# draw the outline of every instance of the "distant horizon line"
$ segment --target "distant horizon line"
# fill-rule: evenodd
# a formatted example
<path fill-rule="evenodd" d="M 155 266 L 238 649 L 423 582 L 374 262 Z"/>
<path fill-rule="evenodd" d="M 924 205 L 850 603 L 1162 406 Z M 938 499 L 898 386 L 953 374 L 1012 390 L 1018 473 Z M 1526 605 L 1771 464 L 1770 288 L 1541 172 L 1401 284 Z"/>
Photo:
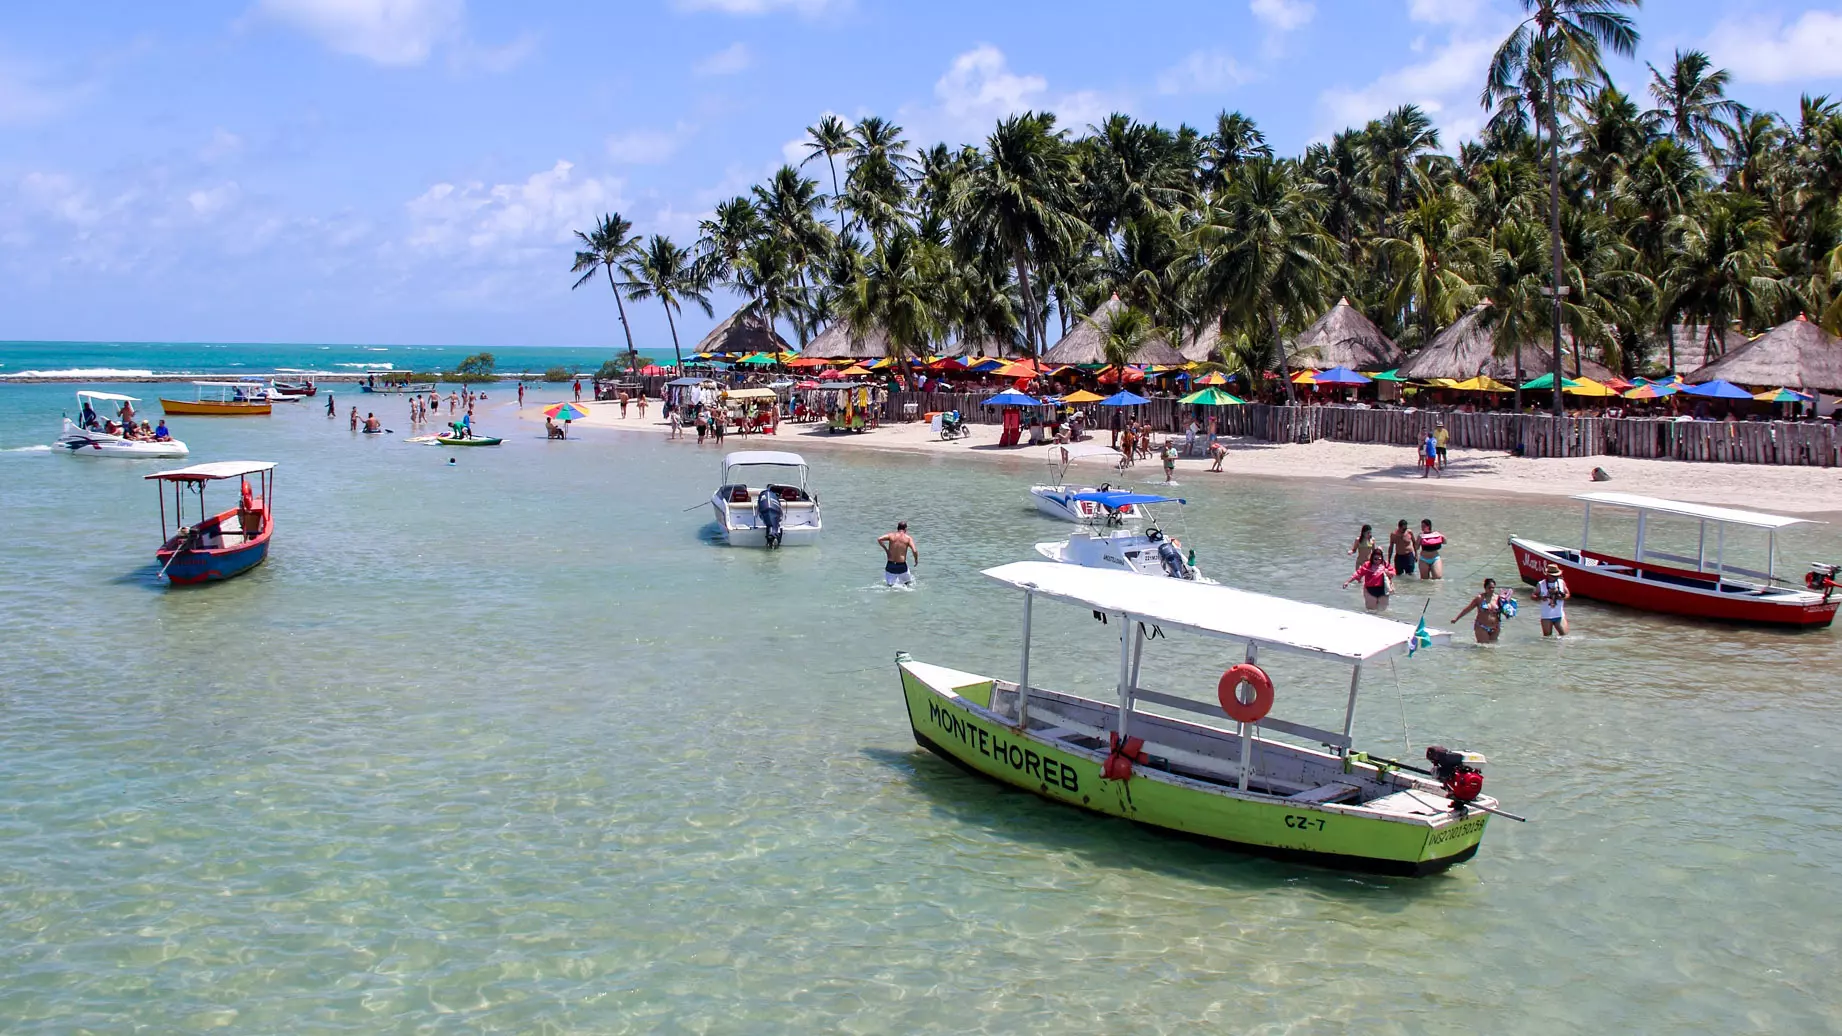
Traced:
<path fill-rule="evenodd" d="M 273 347 L 324 346 L 337 348 L 404 349 L 433 348 L 459 348 L 485 352 L 501 349 L 610 349 L 616 354 L 623 354 L 628 350 L 619 346 L 567 345 L 548 344 L 528 345 L 495 345 L 420 343 L 415 344 L 366 342 L 282 341 L 142 340 L 117 339 L 0 339 L 0 346 L 15 345 L 92 345 L 153 346 L 256 346 Z M 635 351 L 642 353 L 656 352 L 669 353 L 672 347 L 637 347 Z"/>

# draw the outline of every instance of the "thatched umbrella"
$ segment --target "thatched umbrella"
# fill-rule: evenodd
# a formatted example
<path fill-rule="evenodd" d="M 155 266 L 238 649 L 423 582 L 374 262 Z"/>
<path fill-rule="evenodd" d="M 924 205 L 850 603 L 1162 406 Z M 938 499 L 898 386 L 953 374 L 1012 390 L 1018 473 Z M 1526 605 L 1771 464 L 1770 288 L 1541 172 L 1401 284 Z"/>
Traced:
<path fill-rule="evenodd" d="M 1400 365 L 1404 355 L 1401 348 L 1344 297 L 1338 303 L 1293 341 L 1289 355 L 1295 360 L 1309 360 L 1314 367 L 1342 367 L 1358 371 L 1377 371 L 1390 369 Z"/>
<path fill-rule="evenodd" d="M 1496 380 L 1514 384 L 1518 373 L 1518 361 L 1515 352 L 1497 355 L 1495 336 L 1496 325 L 1490 314 L 1494 304 L 1486 298 L 1404 360 L 1397 371 L 1400 378 L 1412 380 L 1443 378 L 1466 380 L 1481 374 Z M 1551 352 L 1535 341 L 1520 345 L 1520 370 L 1523 381 L 1553 371 Z M 1612 376 L 1610 369 L 1595 361 L 1581 359 L 1581 375 L 1602 381 Z M 1571 367 L 1570 358 L 1563 355 L 1563 367 Z M 1571 376 L 1571 370 L 1563 370 L 1563 376 Z"/>
<path fill-rule="evenodd" d="M 804 357 L 822 359 L 879 359 L 889 355 L 887 334 L 880 328 L 873 328 L 861 335 L 861 340 L 853 341 L 854 336 L 848 321 L 838 320 L 807 344 L 800 354 Z"/>
<path fill-rule="evenodd" d="M 758 315 L 751 304 L 738 310 L 711 330 L 698 344 L 695 353 L 714 353 L 747 354 L 764 352 L 772 354 L 792 351 L 792 346 L 775 331 L 770 321 Z"/>
<path fill-rule="evenodd" d="M 1797 318 L 1780 325 L 1764 335 L 1689 374 L 1686 379 L 1689 383 L 1702 383 L 1720 379 L 1743 385 L 1792 388 L 1808 390 L 1842 391 L 1842 342 L 1801 314 Z"/>
<path fill-rule="evenodd" d="M 1108 363 L 1103 346 L 1103 328 L 1115 313 L 1123 311 L 1126 307 L 1115 295 L 1078 322 L 1074 328 L 1042 356 L 1042 364 L 1049 365 L 1103 364 Z M 1189 362 L 1184 355 L 1163 339 L 1153 339 L 1143 344 L 1131 359 L 1134 364 L 1180 365 Z"/>

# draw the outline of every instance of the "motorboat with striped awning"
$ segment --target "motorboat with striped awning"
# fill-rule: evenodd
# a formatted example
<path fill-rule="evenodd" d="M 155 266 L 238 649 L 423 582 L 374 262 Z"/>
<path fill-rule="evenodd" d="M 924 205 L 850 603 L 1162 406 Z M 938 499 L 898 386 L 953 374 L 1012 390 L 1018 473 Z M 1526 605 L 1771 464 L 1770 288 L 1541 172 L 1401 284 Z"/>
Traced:
<path fill-rule="evenodd" d="M 1806 519 L 1615 492 L 1592 492 L 1573 497 L 1584 505 L 1581 541 L 1576 549 L 1517 536 L 1509 539 L 1522 580 L 1533 585 L 1545 579 L 1548 565 L 1556 566 L 1572 595 L 1637 609 L 1728 622 L 1802 627 L 1830 626 L 1842 599 L 1836 581 L 1839 565 L 1816 562 L 1798 585 L 1778 576 L 1778 532 L 1812 522 Z M 1636 515 L 1635 540 L 1629 556 L 1590 547 L 1594 508 Z M 1656 518 L 1687 520 L 1696 524 L 1694 555 L 1657 550 Z M 1734 565 L 1728 529 L 1749 530 L 1764 534 L 1765 566 L 1763 570 Z"/>
<path fill-rule="evenodd" d="M 1022 651 L 1016 681 L 898 655 L 897 666 L 913 735 L 919 745 L 976 774 L 1059 803 L 1247 851 L 1388 874 L 1427 875 L 1463 862 L 1476 854 L 1492 814 L 1516 818 L 1483 792 L 1482 756 L 1441 746 L 1428 747 L 1424 767 L 1367 755 L 1353 749 L 1361 676 L 1446 639 L 1450 634 L 1383 618 L 1224 587 L 1042 562 L 1018 562 L 984 570 L 985 577 L 1022 593 Z M 1031 683 L 1033 611 L 1046 601 L 1091 614 L 1119 644 L 1111 699 L 1040 688 Z M 1160 691 L 1145 686 L 1143 662 L 1156 645 L 1174 644 L 1181 633 L 1231 647 L 1237 662 Z M 1343 717 L 1336 728 L 1277 717 L 1274 706 Z M 1207 701 L 1176 692 L 1206 688 Z M 1311 706 L 1327 684 L 1340 690 Z"/>

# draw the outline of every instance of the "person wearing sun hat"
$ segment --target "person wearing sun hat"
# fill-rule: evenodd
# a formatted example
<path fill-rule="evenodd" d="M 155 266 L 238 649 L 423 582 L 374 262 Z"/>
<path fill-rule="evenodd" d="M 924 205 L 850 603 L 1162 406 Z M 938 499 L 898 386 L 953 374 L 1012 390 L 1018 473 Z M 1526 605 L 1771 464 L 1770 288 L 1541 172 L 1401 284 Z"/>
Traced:
<path fill-rule="evenodd" d="M 1565 636 L 1569 630 L 1565 612 L 1565 601 L 1572 595 L 1562 576 L 1561 568 L 1556 564 L 1551 562 L 1546 565 L 1545 578 L 1535 585 L 1534 595 L 1540 606 L 1540 618 L 1543 637 L 1555 635 Z"/>

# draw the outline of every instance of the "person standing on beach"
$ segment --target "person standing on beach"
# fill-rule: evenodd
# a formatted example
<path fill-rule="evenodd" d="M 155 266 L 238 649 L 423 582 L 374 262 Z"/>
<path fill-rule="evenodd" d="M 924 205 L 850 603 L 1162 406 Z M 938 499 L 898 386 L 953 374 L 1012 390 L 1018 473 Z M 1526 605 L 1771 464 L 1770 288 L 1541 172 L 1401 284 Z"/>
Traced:
<path fill-rule="evenodd" d="M 918 547 L 907 531 L 907 523 L 903 521 L 897 523 L 895 532 L 878 537 L 877 544 L 885 550 L 886 560 L 884 577 L 886 587 L 913 585 L 913 576 L 910 570 L 909 557 L 912 553 L 914 566 L 918 567 L 919 559 Z"/>
<path fill-rule="evenodd" d="M 1545 578 L 1536 585 L 1534 595 L 1540 606 L 1540 619 L 1543 637 L 1554 635 L 1565 636 L 1569 629 L 1565 611 L 1565 601 L 1572 596 L 1557 564 L 1549 563 L 1545 570 Z"/>
<path fill-rule="evenodd" d="M 1428 433 L 1421 445 L 1420 452 L 1422 467 L 1422 477 L 1425 478 L 1437 472 L 1442 478 L 1442 472 L 1438 472 L 1437 465 L 1438 457 L 1436 440 L 1432 433 Z"/>
<path fill-rule="evenodd" d="M 518 406 L 521 410 L 524 402 L 525 390 L 524 384 L 521 380 L 517 385 L 517 400 Z"/>
<path fill-rule="evenodd" d="M 708 432 L 708 420 L 703 408 L 699 407 L 694 411 L 694 424 L 699 444 L 702 445 Z"/>
<path fill-rule="evenodd" d="M 1414 533 L 1410 530 L 1406 519 L 1400 519 L 1395 530 L 1390 534 L 1389 553 L 1393 559 L 1393 566 L 1397 573 L 1411 573 L 1415 570 L 1417 545 Z"/>
<path fill-rule="evenodd" d="M 1442 534 L 1434 530 L 1431 519 L 1422 519 L 1421 530 L 1417 538 L 1419 546 L 1419 577 L 1423 579 L 1443 579 L 1443 563 L 1441 553 L 1446 541 Z"/>
<path fill-rule="evenodd" d="M 1193 413 L 1185 426 L 1185 437 L 1184 456 L 1194 456 L 1199 429 L 1197 421 Z"/>
<path fill-rule="evenodd" d="M 1436 427 L 1434 432 L 1437 460 L 1437 467 L 1441 472 L 1447 467 L 1448 455 L 1449 431 L 1441 421 Z"/>
<path fill-rule="evenodd" d="M 579 402 L 581 398 L 581 383 L 579 377 L 573 382 L 573 387 L 575 400 Z"/>
<path fill-rule="evenodd" d="M 636 396 L 637 414 L 639 419 L 644 421 L 646 417 L 647 407 L 647 398 L 643 390 Z"/>
<path fill-rule="evenodd" d="M 1166 484 L 1172 484 L 1174 477 L 1174 473 L 1177 456 L 1177 451 L 1174 439 L 1167 438 L 1161 450 L 1160 457 L 1164 473 L 1164 480 Z"/>
<path fill-rule="evenodd" d="M 623 389 L 619 394 L 618 399 L 620 411 L 620 418 L 625 419 L 627 415 L 630 398 L 628 393 Z"/>
<path fill-rule="evenodd" d="M 1208 471 L 1219 473 L 1223 471 L 1222 465 L 1228 451 L 1224 443 L 1218 440 L 1213 440 L 1208 447 L 1208 452 L 1212 459 L 1212 464 Z"/>
<path fill-rule="evenodd" d="M 682 418 L 677 408 L 668 408 L 669 439 L 677 439 L 681 437 L 682 429 Z"/>
<path fill-rule="evenodd" d="M 326 412 L 329 419 L 336 416 L 336 411 L 333 393 L 329 392 L 327 399 Z"/>

